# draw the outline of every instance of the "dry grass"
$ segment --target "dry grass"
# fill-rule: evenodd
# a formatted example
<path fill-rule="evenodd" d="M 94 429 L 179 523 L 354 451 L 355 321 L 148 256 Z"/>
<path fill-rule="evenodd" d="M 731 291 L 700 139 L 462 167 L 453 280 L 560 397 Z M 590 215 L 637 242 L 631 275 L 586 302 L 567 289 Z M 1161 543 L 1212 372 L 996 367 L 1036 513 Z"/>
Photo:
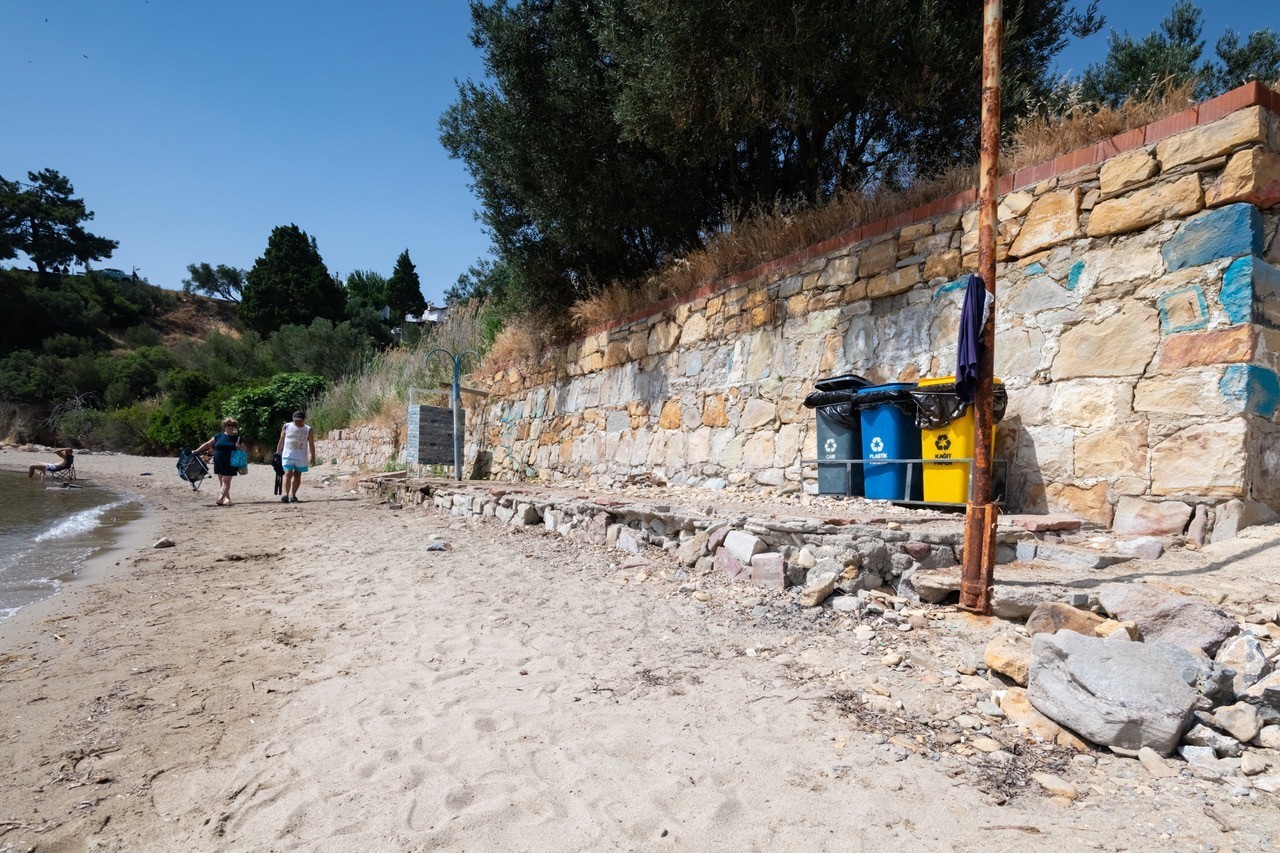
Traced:
<path fill-rule="evenodd" d="M 857 227 L 976 186 L 978 172 L 974 164 L 958 165 L 937 177 L 918 181 L 904 190 L 843 194 L 822 205 L 785 211 L 777 209 L 741 219 L 726 230 L 712 236 L 704 247 L 674 261 L 641 283 L 615 283 L 571 307 L 570 314 L 576 328 L 581 331 L 640 310 L 664 298 L 685 293 L 705 283 L 783 256 Z M 1017 128 L 1002 153 L 1001 174 L 1009 174 L 1172 115 L 1194 103 L 1190 85 L 1168 89 L 1149 100 L 1131 100 L 1118 107 L 1079 103 L 1072 105 L 1061 116 L 1030 119 Z"/>
<path fill-rule="evenodd" d="M 481 372 L 492 373 L 510 364 L 534 360 L 543 350 L 546 342 L 531 321 L 522 317 L 509 322 L 496 337 L 481 363 Z"/>

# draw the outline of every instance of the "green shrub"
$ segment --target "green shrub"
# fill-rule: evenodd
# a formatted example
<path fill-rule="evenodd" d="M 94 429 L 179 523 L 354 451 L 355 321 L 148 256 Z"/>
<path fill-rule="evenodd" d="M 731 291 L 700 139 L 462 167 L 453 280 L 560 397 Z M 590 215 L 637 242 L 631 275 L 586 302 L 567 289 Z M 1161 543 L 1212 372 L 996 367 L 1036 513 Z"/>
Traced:
<path fill-rule="evenodd" d="M 261 443 L 274 442 L 283 424 L 291 418 L 293 411 L 300 409 L 306 410 L 310 401 L 326 389 L 328 382 L 324 377 L 297 373 L 278 374 L 267 382 L 240 391 L 230 396 L 222 406 L 224 415 L 235 418 L 239 423 L 240 432 L 249 441 Z"/>

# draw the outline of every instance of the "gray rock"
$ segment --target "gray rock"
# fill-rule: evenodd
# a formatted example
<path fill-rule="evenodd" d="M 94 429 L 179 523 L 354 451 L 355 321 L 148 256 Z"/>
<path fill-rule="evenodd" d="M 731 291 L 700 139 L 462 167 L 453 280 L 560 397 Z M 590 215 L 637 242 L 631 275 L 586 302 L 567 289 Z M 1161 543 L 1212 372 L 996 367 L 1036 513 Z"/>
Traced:
<path fill-rule="evenodd" d="M 846 595 L 842 595 L 831 599 L 832 603 L 832 609 L 837 612 L 848 613 L 854 613 L 859 612 L 862 608 L 863 604 L 856 596 Z"/>
<path fill-rule="evenodd" d="M 796 565 L 803 569 L 807 570 L 815 567 L 817 563 L 816 557 L 808 547 L 802 547 L 799 551 L 794 561 Z"/>
<path fill-rule="evenodd" d="M 1210 539 L 1211 543 L 1219 543 L 1236 537 L 1240 531 L 1250 526 L 1273 523 L 1278 520 L 1277 514 L 1267 505 L 1254 501 L 1245 501 L 1233 499 L 1216 508 L 1214 526 Z"/>
<path fill-rule="evenodd" d="M 175 547 L 175 541 L 168 537 L 162 537 L 153 544 L 153 549 L 162 549 Z"/>
<path fill-rule="evenodd" d="M 754 556 L 767 550 L 767 545 L 758 537 L 741 530 L 730 531 L 724 541 L 724 546 L 734 558 L 744 565 L 749 563 Z"/>
<path fill-rule="evenodd" d="M 698 559 L 706 554 L 709 537 L 707 531 L 701 531 L 692 537 L 681 542 L 677 551 L 678 559 L 682 565 L 690 567 L 695 565 Z"/>
<path fill-rule="evenodd" d="M 1241 757 L 1241 773 L 1246 776 L 1255 776 L 1266 771 L 1269 765 L 1265 758 L 1254 752 L 1245 752 Z"/>
<path fill-rule="evenodd" d="M 1035 589 L 997 583 L 994 588 L 991 602 L 992 614 L 999 618 L 1013 620 L 1022 620 L 1028 618 L 1035 609 L 1044 599 L 1043 594 Z"/>
<path fill-rule="evenodd" d="M 828 575 L 812 582 L 801 592 L 799 603 L 805 607 L 817 607 L 834 592 L 836 583 L 836 576 Z"/>
<path fill-rule="evenodd" d="M 924 602 L 934 604 L 942 602 L 950 595 L 959 591 L 960 579 L 957 573 L 943 570 L 939 571 L 929 571 L 921 569 L 912 576 L 911 584 L 916 593 Z"/>
<path fill-rule="evenodd" d="M 1257 737 L 1263 727 L 1257 708 L 1245 702 L 1239 702 L 1232 705 L 1217 708 L 1211 716 L 1211 724 L 1216 728 L 1228 734 L 1237 741 L 1248 742 Z"/>
<path fill-rule="evenodd" d="M 909 554 L 901 553 L 889 555 L 889 571 L 886 576 L 891 577 L 898 577 L 910 570 L 916 565 L 916 561 Z"/>
<path fill-rule="evenodd" d="M 1218 651 L 1215 657 L 1217 663 L 1235 670 L 1234 689 L 1238 694 L 1251 686 L 1272 671 L 1272 664 L 1268 659 L 1258 638 L 1250 634 L 1243 634 L 1227 640 Z"/>
<path fill-rule="evenodd" d="M 1147 747 L 1138 750 L 1137 758 L 1152 776 L 1158 778 L 1166 778 L 1179 776 L 1179 772 L 1176 768 L 1171 766 L 1158 753 Z"/>
<path fill-rule="evenodd" d="M 1230 701 L 1234 698 L 1233 680 L 1235 675 L 1234 671 L 1204 657 L 1192 653 L 1180 647 L 1161 643 L 1150 643 L 1151 648 L 1160 650 L 1177 670 L 1185 682 L 1203 698 L 1198 707 L 1205 709 Z"/>
<path fill-rule="evenodd" d="M 1135 622 L 1145 642 L 1171 643 L 1190 650 L 1199 649 L 1212 657 L 1226 639 L 1238 631 L 1237 623 L 1221 609 L 1196 599 L 1167 592 L 1146 585 L 1117 583 L 1104 585 L 1098 589 L 1098 601 L 1116 619 Z"/>
<path fill-rule="evenodd" d="M 1280 750 L 1280 725 L 1269 725 L 1262 728 L 1254 740 L 1257 745 L 1267 749 Z"/>
<path fill-rule="evenodd" d="M 1179 748 L 1178 752 L 1188 764 L 1196 765 L 1213 768 L 1217 766 L 1217 757 L 1215 752 L 1211 747 L 1191 745 L 1186 745 Z"/>
<path fill-rule="evenodd" d="M 866 570 L 883 576 L 887 574 L 890 567 L 888 549 L 883 540 L 871 537 L 863 537 L 856 540 L 853 544 L 853 549 L 861 558 L 860 565 Z"/>
<path fill-rule="evenodd" d="M 636 534 L 636 532 L 628 528 L 624 528 L 619 531 L 615 544 L 615 548 L 620 551 L 631 554 L 639 554 L 641 548 L 641 544 Z"/>
<path fill-rule="evenodd" d="M 711 478 L 703 483 L 703 487 L 712 490 L 722 490 L 726 488 L 728 484 L 726 480 L 721 478 Z"/>
<path fill-rule="evenodd" d="M 1035 635 L 1027 698 L 1042 714 L 1096 743 L 1137 751 L 1146 746 L 1166 755 L 1173 751 L 1190 722 L 1199 696 L 1187 684 L 1163 651 L 1138 643 L 1113 643 L 1067 631 L 1056 634 Z"/>
<path fill-rule="evenodd" d="M 700 557 L 695 566 L 695 571 L 703 575 L 708 574 L 714 569 L 714 559 L 709 556 Z"/>
<path fill-rule="evenodd" d="M 1120 552 L 1141 560 L 1157 560 L 1164 552 L 1164 544 L 1159 538 L 1151 536 L 1145 536 L 1117 542 L 1117 548 Z"/>
<path fill-rule="evenodd" d="M 1208 747 L 1214 750 L 1216 757 L 1238 757 L 1242 751 L 1242 747 L 1239 741 L 1202 724 L 1198 724 L 1191 727 L 1183 736 L 1183 742 L 1191 746 Z"/>
<path fill-rule="evenodd" d="M 844 569 L 844 565 L 840 562 L 836 560 L 827 558 L 818 561 L 815 567 L 808 570 L 804 581 L 806 585 L 826 576 L 834 576 L 838 578 Z"/>
<path fill-rule="evenodd" d="M 521 503 L 516 508 L 512 523 L 517 525 L 528 526 L 535 525 L 541 522 L 541 517 L 537 510 L 533 505 L 526 503 Z"/>
<path fill-rule="evenodd" d="M 1036 561 L 1046 562 L 1091 569 L 1100 569 L 1131 560 L 1131 556 L 1125 554 L 1101 552 L 1061 543 L 1042 543 L 1037 547 Z"/>
<path fill-rule="evenodd" d="M 1028 539 L 1017 541 L 1015 548 L 1017 561 L 1024 562 L 1029 562 L 1035 559 L 1039 543 L 1036 539 Z"/>

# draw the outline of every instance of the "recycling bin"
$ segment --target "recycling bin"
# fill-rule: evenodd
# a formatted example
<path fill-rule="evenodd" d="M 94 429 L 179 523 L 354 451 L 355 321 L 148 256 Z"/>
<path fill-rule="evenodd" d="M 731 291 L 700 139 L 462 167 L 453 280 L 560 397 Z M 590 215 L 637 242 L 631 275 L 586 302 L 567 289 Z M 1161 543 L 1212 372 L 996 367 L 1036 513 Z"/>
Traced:
<path fill-rule="evenodd" d="M 915 404 L 910 392 L 916 386 L 911 383 L 891 383 L 862 388 L 855 394 L 855 407 L 860 409 L 862 456 L 866 460 L 920 459 L 920 432 L 915 422 Z M 918 500 L 920 495 L 919 466 L 899 462 L 869 463 L 864 466 L 864 493 L 866 498 L 893 501 Z M 916 477 L 909 477 L 913 466 L 916 472 Z"/>
<path fill-rule="evenodd" d="M 972 463 L 945 461 L 952 459 L 972 459 L 974 455 L 974 414 L 972 405 L 961 400 L 955 393 L 954 376 L 921 380 L 912 395 L 917 403 L 917 422 L 921 434 L 922 458 L 933 461 L 923 464 L 923 498 L 925 502 L 959 504 L 968 502 Z M 993 414 L 995 424 L 1002 420 L 1007 404 L 1007 393 L 1000 379 L 994 379 Z M 991 440 L 994 457 L 995 435 L 993 429 Z"/>
<path fill-rule="evenodd" d="M 848 374 L 815 382 L 816 390 L 806 397 L 804 406 L 815 409 L 816 417 L 817 459 L 846 460 L 861 459 L 861 418 L 853 403 L 854 392 L 870 383 L 861 376 Z M 818 462 L 818 494 L 825 495 L 858 496 L 863 495 L 863 474 L 861 465 L 847 465 L 842 462 Z"/>

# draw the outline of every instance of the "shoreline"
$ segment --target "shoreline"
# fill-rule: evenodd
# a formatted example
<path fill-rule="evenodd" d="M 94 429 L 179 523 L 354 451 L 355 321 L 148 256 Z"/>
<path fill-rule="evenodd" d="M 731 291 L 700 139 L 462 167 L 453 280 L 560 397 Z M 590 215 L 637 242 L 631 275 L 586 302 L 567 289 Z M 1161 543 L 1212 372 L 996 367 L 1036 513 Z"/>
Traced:
<path fill-rule="evenodd" d="M 61 610 L 75 607 L 86 590 L 96 583 L 109 578 L 126 560 L 147 547 L 147 541 L 160 527 L 154 508 L 142 493 L 125 487 L 103 484 L 101 488 L 136 509 L 136 517 L 128 519 L 117 525 L 104 525 L 108 541 L 94 548 L 93 552 L 54 578 L 59 581 L 59 589 L 53 594 L 22 606 L 12 615 L 0 622 L 0 653 L 8 650 L 16 643 L 30 638 L 30 633 Z M 28 453 L 7 448 L 0 452 L 0 469 L 24 471 L 39 458 L 47 457 L 48 453 Z M 88 460 L 96 457 L 91 454 L 83 457 Z"/>

